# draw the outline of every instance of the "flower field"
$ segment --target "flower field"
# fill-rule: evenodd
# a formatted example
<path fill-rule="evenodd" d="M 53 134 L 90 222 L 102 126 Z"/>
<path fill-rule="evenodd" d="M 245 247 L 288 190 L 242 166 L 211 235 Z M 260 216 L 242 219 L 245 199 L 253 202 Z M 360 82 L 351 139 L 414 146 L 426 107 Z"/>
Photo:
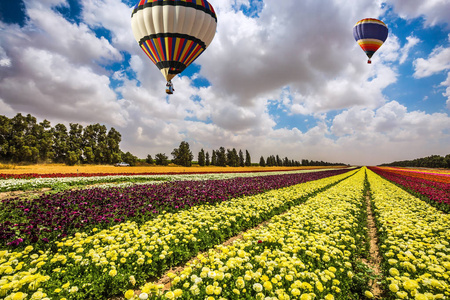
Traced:
<path fill-rule="evenodd" d="M 429 204 L 435 205 L 440 209 L 447 212 L 450 212 L 450 177 L 445 177 L 445 174 L 440 174 L 436 173 L 432 175 L 425 173 L 404 171 L 400 171 L 396 169 L 390 168 L 371 167 L 370 169 L 379 175 L 413 192 L 418 196 L 423 196 L 422 199 L 431 203 Z"/>
<path fill-rule="evenodd" d="M 0 174 L 2 176 L 9 179 L 0 180 L 0 192 L 4 192 L 22 190 L 22 191 L 48 188 L 59 191 L 77 187 L 102 184 L 107 185 L 118 185 L 123 182 L 126 185 L 141 183 L 151 183 L 169 181 L 200 180 L 211 179 L 211 180 L 226 179 L 237 177 L 250 177 L 274 175 L 279 175 L 285 173 L 280 171 L 250 172 L 241 172 L 209 173 L 194 172 L 190 173 L 155 173 L 149 174 L 145 173 L 141 174 L 131 173 L 116 174 L 104 173 L 88 173 L 76 175 L 69 173 L 33 174 L 33 177 L 28 174 L 18 174 L 12 178 L 10 174 Z M 300 173 L 325 171 L 334 169 L 307 169 L 290 171 L 289 173 Z"/>
<path fill-rule="evenodd" d="M 450 295 L 450 219 L 447 215 L 365 168 L 349 170 L 296 173 L 214 180 L 178 181 L 149 185 L 68 191 L 27 200 L 12 198 L 3 200 L 0 221 L 3 234 L 0 250 L 0 299 L 119 299 L 132 299 L 364 299 L 373 297 L 369 279 L 373 274 L 361 259 L 369 259 L 368 216 L 368 194 L 373 209 L 381 254 L 382 277 L 378 279 L 384 287 L 383 299 L 448 299 Z M 170 284 L 165 286 L 157 282 L 168 270 L 182 266 L 178 271 L 169 271 Z M 232 243 L 223 243 L 239 234 L 243 236 Z"/>
<path fill-rule="evenodd" d="M 449 299 L 450 292 L 450 216 L 445 214 L 396 186 L 376 175 L 372 171 L 368 171 L 368 177 L 380 240 L 380 247 L 383 257 L 382 264 L 386 278 L 387 291 L 393 299 Z"/>

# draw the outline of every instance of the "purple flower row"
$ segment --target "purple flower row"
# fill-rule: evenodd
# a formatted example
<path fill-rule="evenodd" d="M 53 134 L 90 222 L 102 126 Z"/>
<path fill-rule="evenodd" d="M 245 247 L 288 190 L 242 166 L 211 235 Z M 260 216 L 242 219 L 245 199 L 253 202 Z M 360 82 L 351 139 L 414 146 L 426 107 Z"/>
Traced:
<path fill-rule="evenodd" d="M 343 169 L 338 170 L 254 177 L 250 178 L 236 178 L 224 180 L 190 181 L 171 182 L 157 185 L 136 185 L 124 188 L 115 188 L 103 189 L 99 188 L 71 191 L 48 195 L 42 195 L 36 199 L 22 200 L 18 198 L 11 198 L 2 200 L 2 211 L 0 215 L 0 246 L 23 246 L 31 243 L 44 242 L 76 232 L 94 227 L 105 228 L 115 222 L 132 221 L 143 223 L 162 211 L 172 212 L 203 204 L 214 204 L 233 198 L 255 194 L 344 173 L 349 170 Z"/>
<path fill-rule="evenodd" d="M 397 173 L 387 171 L 380 168 L 374 167 L 369 168 L 377 174 L 414 192 L 424 196 L 438 204 L 439 208 L 443 209 L 445 211 L 450 211 L 450 184 L 446 183 L 432 181 L 404 175 L 401 175 Z"/>

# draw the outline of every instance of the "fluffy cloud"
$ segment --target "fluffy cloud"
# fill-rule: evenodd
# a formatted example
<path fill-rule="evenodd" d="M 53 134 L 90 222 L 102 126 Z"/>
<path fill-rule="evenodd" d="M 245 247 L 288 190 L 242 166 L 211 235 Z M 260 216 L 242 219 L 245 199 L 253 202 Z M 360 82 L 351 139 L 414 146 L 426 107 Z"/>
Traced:
<path fill-rule="evenodd" d="M 431 155 L 430 149 L 439 149 L 437 154 L 445 155 L 446 147 L 450 142 L 450 135 L 447 130 L 450 126 L 450 117 L 446 114 L 440 113 L 428 114 L 418 111 L 408 112 L 406 107 L 395 101 L 390 101 L 376 110 L 352 108 L 336 116 L 332 122 L 331 131 L 337 136 L 336 145 L 340 151 L 346 149 L 355 162 L 364 163 L 370 161 L 374 164 L 416 158 Z"/>
<path fill-rule="evenodd" d="M 446 48 L 441 46 L 437 46 L 439 47 L 435 48 L 428 58 L 429 59 L 418 58 L 414 63 L 415 70 L 414 77 L 419 78 L 427 77 L 445 70 L 450 70 L 450 47 Z"/>
<path fill-rule="evenodd" d="M 394 10 L 401 18 L 408 19 L 420 17 L 424 17 L 426 26 L 432 26 L 436 25 L 440 23 L 447 23 L 447 27 L 450 25 L 448 22 L 450 19 L 450 1 L 434 0 L 429 0 L 425 1 L 421 0 L 389 0 L 385 2 L 394 5 Z"/>

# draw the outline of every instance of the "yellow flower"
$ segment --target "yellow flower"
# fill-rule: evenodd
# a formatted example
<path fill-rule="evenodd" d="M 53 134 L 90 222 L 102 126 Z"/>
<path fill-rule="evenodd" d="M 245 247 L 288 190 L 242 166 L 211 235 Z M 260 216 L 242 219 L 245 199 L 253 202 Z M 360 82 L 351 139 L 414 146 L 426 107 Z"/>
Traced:
<path fill-rule="evenodd" d="M 389 290 L 395 293 L 399 291 L 399 288 L 397 284 L 393 283 L 392 282 L 389 286 Z"/>
<path fill-rule="evenodd" d="M 129 278 L 130 282 L 133 286 L 136 284 L 136 280 L 134 276 L 132 274 Z"/>
<path fill-rule="evenodd" d="M 68 289 L 70 286 L 70 282 L 65 283 L 67 284 L 62 285 L 62 289 Z"/>
<path fill-rule="evenodd" d="M 394 277 L 397 276 L 399 276 L 400 273 L 399 272 L 396 268 L 390 268 L 389 270 L 389 274 Z"/>
<path fill-rule="evenodd" d="M 296 288 L 294 288 L 291 290 L 291 294 L 294 296 L 299 296 L 300 294 L 300 290 Z"/>
<path fill-rule="evenodd" d="M 415 295 L 415 300 L 427 300 L 428 298 L 426 295 L 418 293 L 418 294 Z"/>
<path fill-rule="evenodd" d="M 236 287 L 240 288 L 238 289 L 243 289 L 245 286 L 245 282 L 242 278 L 238 278 L 236 281 Z"/>
<path fill-rule="evenodd" d="M 176 298 L 180 297 L 183 293 L 184 292 L 180 289 L 175 289 L 174 291 L 174 295 Z"/>
<path fill-rule="evenodd" d="M 222 291 L 222 288 L 220 287 L 215 287 L 214 290 L 214 294 L 216 295 L 220 295 Z"/>
<path fill-rule="evenodd" d="M 210 295 L 214 294 L 214 286 L 210 285 L 209 284 L 206 288 L 206 292 L 209 296 Z"/>
<path fill-rule="evenodd" d="M 300 300 L 311 300 L 312 299 L 311 295 L 307 294 L 302 294 L 300 298 Z"/>
<path fill-rule="evenodd" d="M 335 299 L 333 295 L 332 294 L 328 294 L 325 296 L 325 300 L 334 300 Z"/>
<path fill-rule="evenodd" d="M 109 275 L 112 277 L 116 276 L 117 274 L 117 270 L 116 269 L 112 269 L 109 271 Z"/>
<path fill-rule="evenodd" d="M 265 281 L 263 285 L 264 289 L 269 291 L 272 290 L 273 286 L 272 288 L 272 283 L 269 281 Z"/>
<path fill-rule="evenodd" d="M 134 296 L 134 291 L 132 290 L 127 290 L 124 295 L 126 299 L 132 299 Z"/>
<path fill-rule="evenodd" d="M 375 296 L 371 293 L 373 292 L 367 291 L 366 290 L 364 294 L 367 298 L 371 298 L 370 299 L 374 297 Z"/>
<path fill-rule="evenodd" d="M 400 291 L 395 294 L 401 299 L 404 299 L 408 297 L 408 293 L 404 291 Z"/>
<path fill-rule="evenodd" d="M 417 281 L 413 280 L 408 280 L 403 283 L 403 287 L 407 290 L 411 291 L 417 289 L 419 287 L 419 283 L 418 285 Z"/>
<path fill-rule="evenodd" d="M 325 289 L 324 288 L 321 282 L 319 281 L 317 281 L 315 285 L 319 292 L 321 292 Z"/>
<path fill-rule="evenodd" d="M 165 296 L 167 299 L 174 299 L 175 297 L 174 292 L 170 291 L 166 293 Z"/>
<path fill-rule="evenodd" d="M 27 294 L 20 292 L 18 292 L 13 294 L 12 293 L 11 298 L 13 300 L 22 300 L 26 298 L 27 296 Z"/>

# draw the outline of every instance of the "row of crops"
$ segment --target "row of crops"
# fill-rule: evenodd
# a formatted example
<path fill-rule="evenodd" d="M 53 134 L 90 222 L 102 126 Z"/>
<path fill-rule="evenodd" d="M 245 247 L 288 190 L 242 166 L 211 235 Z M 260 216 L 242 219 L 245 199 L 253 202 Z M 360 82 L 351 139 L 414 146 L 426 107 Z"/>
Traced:
<path fill-rule="evenodd" d="M 145 184 L 170 181 L 201 180 L 220 180 L 238 177 L 251 177 L 270 176 L 284 174 L 284 172 L 275 172 L 259 172 L 237 173 L 228 172 L 222 173 L 206 173 L 164 174 L 153 174 L 149 173 L 135 174 L 120 174 L 100 173 L 64 174 L 66 173 L 50 174 L 27 174 L 23 175 L 17 174 L 0 174 L 0 192 L 37 190 L 45 188 L 49 188 L 55 191 L 62 191 L 76 187 L 80 188 L 90 185 L 95 185 L 102 188 L 110 186 L 129 186 L 137 184 Z M 311 170 L 305 169 L 288 172 L 292 174 L 299 173 L 321 172 L 328 169 L 321 169 Z"/>
<path fill-rule="evenodd" d="M 384 286 L 384 299 L 443 299 L 450 297 L 450 219 L 448 215 L 377 175 L 369 169 L 347 171 L 328 171 L 300 174 L 291 174 L 218 180 L 174 182 L 157 185 L 144 185 L 122 188 L 94 189 L 46 195 L 29 201 L 13 198 L 3 200 L 0 222 L 3 236 L 0 254 L 0 297 L 8 299 L 108 299 L 118 294 L 130 299 L 356 299 L 372 297 L 369 282 L 372 272 L 360 260 L 368 257 L 367 210 L 367 195 L 374 213 L 382 258 L 382 277 L 378 279 Z M 158 284 L 158 279 L 174 266 L 184 266 L 182 271 L 167 274 L 171 279 L 170 286 Z M 231 244 L 222 242 L 241 233 L 242 237 Z"/>

